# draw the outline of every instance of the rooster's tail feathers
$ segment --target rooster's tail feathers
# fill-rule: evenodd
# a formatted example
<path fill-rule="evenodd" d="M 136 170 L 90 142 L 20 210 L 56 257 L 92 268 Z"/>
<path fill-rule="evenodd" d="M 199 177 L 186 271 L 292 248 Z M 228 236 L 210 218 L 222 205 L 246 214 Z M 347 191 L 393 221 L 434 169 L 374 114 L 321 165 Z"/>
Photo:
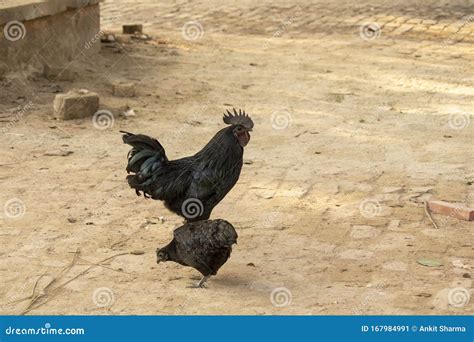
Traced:
<path fill-rule="evenodd" d="M 168 162 L 164 149 L 160 143 L 155 139 L 145 135 L 129 133 L 130 132 L 120 131 L 124 134 L 122 138 L 124 143 L 132 146 L 132 148 L 128 154 L 128 162 L 126 170 L 129 172 L 137 173 L 132 177 L 137 177 L 136 181 L 140 182 L 145 179 L 161 165 Z"/>

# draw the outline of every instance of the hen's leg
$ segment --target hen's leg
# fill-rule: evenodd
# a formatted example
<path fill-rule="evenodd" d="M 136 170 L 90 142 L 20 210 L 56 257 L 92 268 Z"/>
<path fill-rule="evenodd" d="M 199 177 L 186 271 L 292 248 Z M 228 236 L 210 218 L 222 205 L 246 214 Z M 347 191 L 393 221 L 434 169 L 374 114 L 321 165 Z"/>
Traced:
<path fill-rule="evenodd" d="M 209 276 L 203 276 L 203 278 L 199 281 L 200 282 L 196 285 L 201 288 L 204 287 L 205 287 L 205 285 L 206 281 L 211 277 Z"/>
<path fill-rule="evenodd" d="M 205 285 L 206 281 L 211 277 L 209 276 L 203 276 L 201 280 L 196 284 L 194 284 L 187 287 L 191 288 L 205 288 Z"/>

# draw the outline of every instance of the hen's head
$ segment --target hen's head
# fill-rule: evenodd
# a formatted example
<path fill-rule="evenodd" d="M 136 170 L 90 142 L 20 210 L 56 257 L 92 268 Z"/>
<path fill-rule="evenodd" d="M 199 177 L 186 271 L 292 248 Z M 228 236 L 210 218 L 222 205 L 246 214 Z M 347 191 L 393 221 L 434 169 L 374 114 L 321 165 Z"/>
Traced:
<path fill-rule="evenodd" d="M 251 132 L 253 128 L 254 124 L 250 117 L 243 111 L 239 109 L 239 112 L 233 107 L 233 113 L 227 109 L 227 114 L 224 114 L 223 121 L 227 124 L 232 126 L 232 130 L 234 135 L 242 147 L 245 147 L 248 143 L 250 139 L 250 135 L 249 132 Z"/>
<path fill-rule="evenodd" d="M 158 249 L 156 250 L 157 260 L 158 265 L 161 262 L 165 262 L 169 260 L 169 256 L 167 252 L 164 248 L 160 249 Z"/>

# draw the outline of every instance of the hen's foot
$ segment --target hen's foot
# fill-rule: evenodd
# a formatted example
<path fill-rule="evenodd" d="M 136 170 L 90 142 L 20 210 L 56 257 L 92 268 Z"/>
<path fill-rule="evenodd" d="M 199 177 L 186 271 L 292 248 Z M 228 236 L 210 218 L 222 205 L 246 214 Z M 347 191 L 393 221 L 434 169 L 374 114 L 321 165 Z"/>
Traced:
<path fill-rule="evenodd" d="M 206 281 L 211 277 L 209 276 L 204 276 L 197 284 L 193 284 L 189 286 L 186 287 L 190 288 L 205 288 L 206 286 Z"/>

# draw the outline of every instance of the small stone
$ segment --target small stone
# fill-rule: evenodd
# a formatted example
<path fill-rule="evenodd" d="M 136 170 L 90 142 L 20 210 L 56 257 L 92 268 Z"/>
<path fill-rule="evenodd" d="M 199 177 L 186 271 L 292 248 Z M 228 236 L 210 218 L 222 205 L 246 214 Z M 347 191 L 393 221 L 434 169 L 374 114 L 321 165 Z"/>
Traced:
<path fill-rule="evenodd" d="M 256 267 L 254 263 L 248 263 L 247 266 L 254 267 Z"/>
<path fill-rule="evenodd" d="M 135 255 L 142 255 L 146 253 L 142 250 L 133 250 L 135 251 L 131 251 L 130 254 Z"/>
<path fill-rule="evenodd" d="M 67 219 L 69 223 L 76 223 L 77 221 L 77 219 L 71 217 Z"/>
<path fill-rule="evenodd" d="M 112 33 L 104 33 L 101 37 L 101 42 L 106 43 L 112 43 L 116 41 L 116 38 L 114 34 Z"/>
<path fill-rule="evenodd" d="M 147 41 L 152 39 L 150 35 L 137 33 L 135 34 L 130 38 L 140 40 Z"/>
<path fill-rule="evenodd" d="M 46 156 L 64 156 L 62 157 L 68 156 L 74 153 L 73 151 L 69 150 L 54 150 L 52 151 L 48 151 L 43 154 Z"/>
<path fill-rule="evenodd" d="M 95 93 L 87 91 L 87 93 L 79 91 L 71 91 L 65 94 L 59 94 L 55 97 L 53 106 L 55 117 L 60 120 L 67 120 L 88 117 L 92 117 L 97 111 L 99 104 L 99 96 Z"/>
<path fill-rule="evenodd" d="M 465 266 L 463 262 L 461 260 L 457 259 L 458 260 L 453 260 L 452 262 L 453 266 L 460 268 L 464 268 Z"/>

